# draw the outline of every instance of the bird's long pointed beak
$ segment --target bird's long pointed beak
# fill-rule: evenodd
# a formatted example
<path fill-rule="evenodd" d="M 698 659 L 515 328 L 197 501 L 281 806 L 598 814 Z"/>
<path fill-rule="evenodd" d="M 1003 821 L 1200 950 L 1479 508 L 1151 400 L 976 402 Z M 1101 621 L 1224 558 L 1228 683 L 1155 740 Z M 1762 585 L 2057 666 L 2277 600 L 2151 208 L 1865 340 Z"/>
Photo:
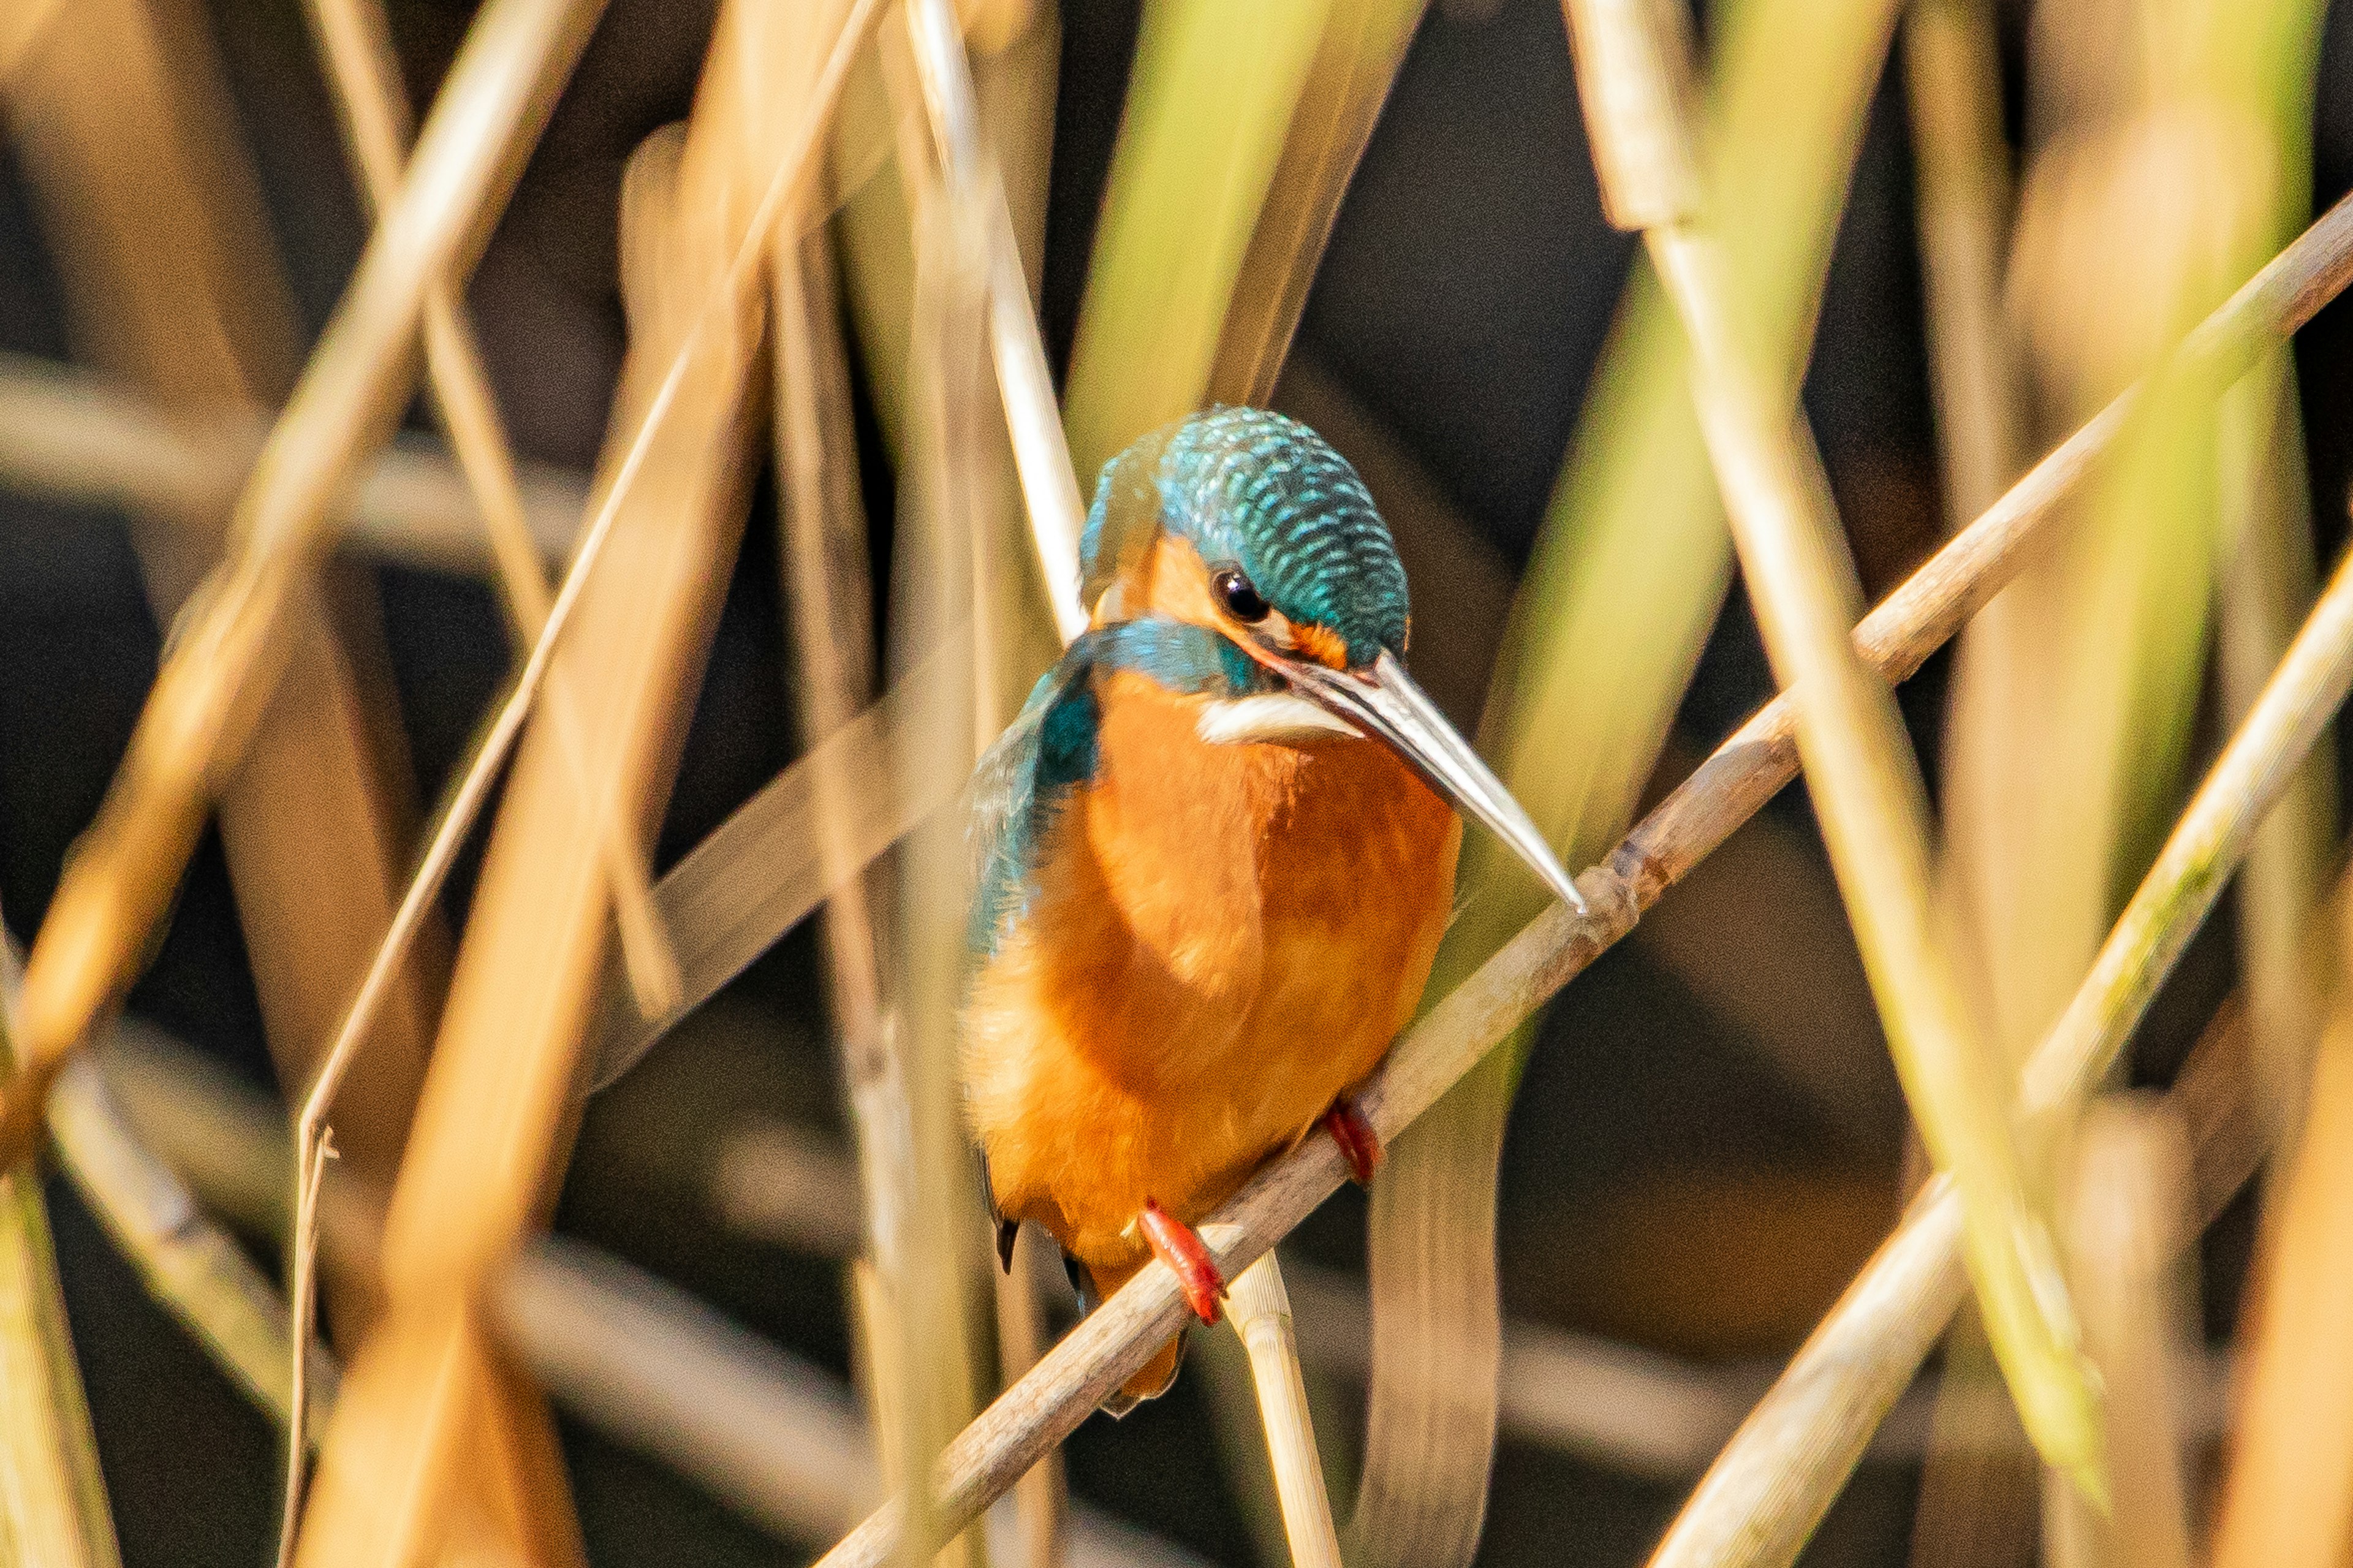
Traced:
<path fill-rule="evenodd" d="M 1373 738 L 1387 744 L 1430 785 L 1464 815 L 1482 824 L 1514 851 L 1559 899 L 1582 914 L 1588 909 L 1575 883 L 1526 813 L 1389 652 L 1383 651 L 1366 675 L 1336 670 L 1306 658 L 1282 658 L 1279 668 L 1299 691 Z"/>

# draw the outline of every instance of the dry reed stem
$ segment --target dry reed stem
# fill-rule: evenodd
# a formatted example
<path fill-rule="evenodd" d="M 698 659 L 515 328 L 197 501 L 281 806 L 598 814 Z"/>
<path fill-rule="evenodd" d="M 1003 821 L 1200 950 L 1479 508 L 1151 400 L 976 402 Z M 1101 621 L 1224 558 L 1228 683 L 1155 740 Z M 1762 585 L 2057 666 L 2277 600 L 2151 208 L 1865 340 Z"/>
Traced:
<path fill-rule="evenodd" d="M 687 1010 L 702 1003 L 902 837 L 959 796 L 965 775 L 942 769 L 900 777 L 894 765 L 909 729 L 920 721 L 920 694 L 933 672 L 929 661 L 902 675 L 878 701 L 803 755 L 726 819 L 659 881 L 658 906 L 681 955 Z M 588 1083 L 599 1089 L 628 1071 L 681 1016 L 649 1018 L 638 1011 L 618 974 L 606 982 Z M 839 863 L 828 860 L 818 783 L 829 769 L 842 777 L 881 782 L 856 792 L 839 828 Z M 944 647 L 969 634 L 950 626 Z"/>
<path fill-rule="evenodd" d="M 1247 1350 L 1293 1568 L 1340 1568 L 1341 1555 L 1315 1441 L 1288 1300 L 1274 1251 L 1270 1247 L 1234 1279 L 1228 1298 L 1232 1328 Z"/>
<path fill-rule="evenodd" d="M 292 370 L 294 321 L 203 16 L 179 0 L 95 0 L 63 17 L 8 88 L 11 116 L 51 219 L 47 226 L 69 291 L 77 338 L 100 363 L 194 426 L 241 429 L 280 396 Z M 327 596 L 304 584 L 286 606 L 287 676 L 280 697 L 267 704 L 238 771 L 221 773 L 220 825 L 269 1046 L 283 1082 L 304 1079 L 391 912 L 411 814 L 404 746 L 376 700 L 391 688 L 365 595 L 331 578 Z M 440 984 L 430 972 L 404 985 L 382 1033 L 379 1055 L 353 1102 L 350 1142 L 362 1166 L 388 1178 L 406 1131 Z M 152 604 L 171 617 L 216 557 L 254 447 L 243 441 L 221 454 L 237 464 L 200 495 L 158 501 L 133 530 Z M 366 1304 L 338 1283 L 336 1317 L 354 1328 Z M 130 964 L 146 942 L 144 930 L 124 933 Z M 85 845 L 65 878 L 72 883 L 94 857 Z M 164 893 L 179 874 L 175 864 L 154 868 Z"/>
<path fill-rule="evenodd" d="M 1058 631 L 1065 645 L 1085 628 L 1087 616 L 1078 600 L 1079 547 L 1086 507 L 1075 471 L 1006 195 L 981 134 L 979 108 L 954 6 L 949 0 L 906 0 L 908 27 L 941 171 L 950 193 L 977 214 L 987 273 L 988 333 L 1003 407 L 1030 525 L 1029 531 Z"/>
<path fill-rule="evenodd" d="M 0 353 L 0 422 L 11 437 L 0 450 L 0 485 L 70 505 L 173 515 L 226 512 L 266 432 L 265 425 L 175 420 L 155 405 L 123 394 L 89 374 L 26 356 Z M 438 441 L 404 433 L 361 473 L 333 522 L 340 545 L 446 573 L 476 574 L 488 569 L 483 524 L 464 480 Z M 585 479 L 566 470 L 526 462 L 518 475 L 531 539 L 543 558 L 568 554 L 584 510 Z"/>
<path fill-rule="evenodd" d="M 409 353 L 427 279 L 462 274 L 579 50 L 601 0 L 496 0 L 479 13 L 421 140 L 400 198 L 374 232 L 321 345 L 265 446 L 231 521 L 232 553 L 184 617 L 99 816 L 69 861 L 26 965 L 25 1057 L 0 1100 L 0 1167 L 19 1163 L 36 1142 L 47 1086 L 98 1014 L 130 981 L 167 905 L 203 823 L 206 805 L 243 754 L 289 654 L 285 610 L 299 598 L 328 539 L 325 521 L 359 461 L 387 437 L 405 392 Z"/>
<path fill-rule="evenodd" d="M 573 850 L 586 806 L 643 819 L 656 808 L 675 748 L 671 713 L 691 684 L 743 513 L 740 424 L 749 355 L 758 331 L 757 265 L 776 220 L 804 177 L 850 53 L 877 6 L 860 0 L 807 104 L 781 105 L 765 121 L 728 68 L 730 50 L 757 51 L 766 39 L 739 7 L 723 12 L 704 89 L 674 163 L 639 160 L 625 245 L 636 339 L 619 393 L 607 495 L 533 659 L 541 670 L 575 601 L 589 627 L 566 654 L 586 689 L 603 690 L 590 776 L 606 781 L 606 803 L 581 803 L 561 759 L 534 745 L 518 760 L 484 871 L 460 974 L 387 1232 L 385 1279 L 393 1324 L 358 1362 L 334 1431 L 358 1434 L 330 1441 L 304 1560 L 408 1562 L 435 1544 L 462 1436 L 486 1418 L 528 1442 L 533 1414 L 485 1359 L 470 1309 L 491 1267 L 518 1243 L 542 1202 L 599 971 L 604 901 Z M 586 570 L 608 537 L 622 564 L 592 582 Z M 337 1444 L 371 1457 L 362 1471 L 339 1477 Z"/>
<path fill-rule="evenodd" d="M 1797 774 L 1793 713 L 1778 698 L 1745 724 L 1580 883 L 1594 911 L 1581 919 L 1555 904 L 1399 1038 L 1364 1100 L 1377 1132 L 1390 1142 L 1511 1030 L 1631 929 L 1637 917 Z M 1145 1270 L 1065 1337 L 1021 1384 L 994 1403 L 945 1453 L 934 1480 L 944 1513 L 970 1519 L 1126 1378 L 1184 1320 L 1175 1278 L 1157 1266 Z M 2112 447 L 2138 392 L 2134 388 L 2071 437 L 1857 626 L 1856 644 L 1885 679 L 1905 679 L 2019 569 L 2022 554 L 2067 494 Z M 2265 348 L 2302 325 L 2353 278 L 2353 199 L 2333 207 L 2193 331 L 2177 353 L 2177 371 L 2227 385 Z M 1284 1235 L 1341 1184 L 1346 1171 L 1328 1140 L 1311 1140 L 1257 1175 L 1203 1231 L 1229 1279 Z M 1754 1540 L 1795 1547 L 1837 1489 L 1820 1471 L 1844 1472 L 1853 1455 L 1816 1436 L 1790 1447 L 1797 1463 L 1745 1430 L 1729 1461 L 1745 1475 L 1717 1484 L 1712 1508 L 1746 1521 L 1766 1497 L 1787 1497 L 1781 1518 L 1746 1530 Z M 1961 1293 L 1957 1212 L 1928 1194 L 1847 1300 L 1861 1306 Z M 831 1568 L 882 1562 L 897 1541 L 898 1521 L 888 1510 L 871 1517 L 823 1560 Z M 1876 1327 L 1858 1334 L 1852 1310 L 1833 1313 L 1809 1346 L 1859 1339 L 1856 1378 L 1875 1354 Z M 1898 1390 L 1933 1339 L 1933 1332 L 1879 1359 Z M 2129 968 L 2108 984 L 2127 1001 L 2155 981 L 2153 973 Z M 1886 1400 L 1825 1409 L 1824 1436 L 1852 1409 L 1885 1410 Z M 2096 1040 L 2066 1047 L 2070 1064 L 2096 1053 Z M 1828 1351 L 1800 1352 L 1809 1369 L 1823 1366 Z"/>
<path fill-rule="evenodd" d="M 536 644 L 548 618 L 550 601 L 543 563 L 530 529 L 514 457 L 459 289 L 448 277 L 430 279 L 423 302 L 424 344 L 432 400 L 477 504 L 511 618 L 524 644 Z M 380 0 L 312 0 L 305 8 L 320 41 L 364 205 L 373 219 L 395 201 L 408 151 L 410 110 L 403 89 Z M 609 879 L 621 946 L 632 986 L 649 1009 L 675 1008 L 681 996 L 677 962 L 652 911 L 649 866 L 619 819 L 607 816 L 599 843 Z M 581 747 L 575 705 L 559 679 L 550 689 L 551 721 L 568 756 L 578 771 Z M 594 791 L 584 771 L 576 783 L 585 798 Z"/>
<path fill-rule="evenodd" d="M 1799 745 L 1824 836 L 1905 1089 L 1928 1149 L 1963 1194 L 1969 1265 L 1988 1333 L 2039 1450 L 2094 1498 L 2105 1492 L 2095 1394 L 2080 1352 L 2056 1251 L 2010 1125 L 2006 1062 L 1966 997 L 1935 921 L 1930 889 L 1928 812 L 1917 766 L 1890 689 L 1857 658 L 1850 636 L 1858 610 L 1854 572 L 1810 434 L 1785 393 L 1786 368 L 1757 355 L 1720 252 L 1720 231 L 1701 216 L 1695 175 L 1660 170 L 1690 162 L 1679 88 L 1689 71 L 1688 39 L 1647 0 L 1566 0 L 1588 83 L 1607 73 L 1614 89 L 1584 100 L 1605 190 L 1621 222 L 1640 222 L 1648 252 L 1692 343 L 1694 399 L 1764 640 L 1777 676 L 1796 699 Z"/>
<path fill-rule="evenodd" d="M 2201 1352 L 2182 1254 L 2194 1237 L 2190 1163 L 2179 1118 L 2165 1100 L 2146 1093 L 2104 1095 L 2086 1109 L 2075 1131 L 2071 1188 L 2063 1197 L 2070 1281 L 2082 1306 L 2086 1350 L 2099 1370 L 2116 1487 L 2116 1507 L 2104 1518 L 2063 1486 L 2043 1489 L 2045 1561 L 2054 1568 L 2189 1568 L 2189 1393 L 2184 1382 Z"/>

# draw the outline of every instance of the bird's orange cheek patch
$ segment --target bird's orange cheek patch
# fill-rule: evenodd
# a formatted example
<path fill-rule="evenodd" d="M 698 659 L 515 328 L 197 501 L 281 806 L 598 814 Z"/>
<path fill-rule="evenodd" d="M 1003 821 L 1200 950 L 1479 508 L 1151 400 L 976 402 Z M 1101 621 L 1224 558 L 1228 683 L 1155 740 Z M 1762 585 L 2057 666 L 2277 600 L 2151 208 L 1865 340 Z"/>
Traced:
<path fill-rule="evenodd" d="M 1345 669 L 1348 666 L 1346 643 L 1337 632 L 1325 626 L 1293 623 L 1291 628 L 1295 644 L 1302 652 L 1320 663 L 1335 669 Z"/>

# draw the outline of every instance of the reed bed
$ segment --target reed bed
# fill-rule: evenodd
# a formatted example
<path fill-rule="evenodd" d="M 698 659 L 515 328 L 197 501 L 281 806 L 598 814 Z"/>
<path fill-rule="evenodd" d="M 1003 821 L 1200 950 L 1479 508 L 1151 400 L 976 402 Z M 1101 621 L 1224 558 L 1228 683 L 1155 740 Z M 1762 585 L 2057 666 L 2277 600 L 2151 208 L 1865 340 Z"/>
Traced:
<path fill-rule="evenodd" d="M 2291 343 L 2353 279 L 2353 197 L 2311 221 L 2321 7 L 1725 0 L 1701 19 L 1671 0 L 1324 0 L 1271 10 L 1228 0 L 717 3 L 706 23 L 629 0 L 492 0 L 441 27 L 399 0 L 289 0 L 276 10 L 96 0 L 0 16 L 0 95 L 37 287 L 0 339 L 0 590 L 27 613 L 0 673 L 0 823 L 67 796 L 0 868 L 30 952 L 0 951 L 10 1072 L 0 1083 L 0 1557 L 94 1565 L 178 1555 L 123 1415 L 127 1374 L 87 1260 L 102 1245 L 283 1451 L 213 1498 L 271 1498 L 281 1563 L 675 1560 L 748 1528 L 828 1564 L 1518 1562 L 1870 1563 L 2334 1562 L 2353 1510 L 2353 1417 L 2330 1307 L 2343 1294 L 2348 1086 L 2335 719 L 2353 682 L 2353 582 L 2337 517 L 2332 318 Z M 1090 624 L 1078 566 L 1094 475 L 1114 452 L 1191 409 L 1238 401 L 1301 414 L 1356 463 L 1414 573 L 1416 672 L 1573 866 L 1585 908 L 1554 905 L 1476 828 L 1423 1010 L 1352 1097 L 1391 1153 L 1359 1208 L 1333 1141 L 1306 1135 L 1199 1224 L 1233 1318 L 1166 1398 L 1121 1424 L 1083 1424 L 1188 1318 L 1165 1267 L 1082 1310 L 1034 1225 L 996 1256 L 959 1099 L 972 880 L 964 784 L 1035 680 Z M 1455 231 L 1512 233 L 1503 167 L 1552 242 L 1576 227 L 1590 342 L 1528 332 Z M 85 637 L 13 584 L 121 560 L 145 685 L 69 668 Z M 1896 246 L 1901 354 L 1854 351 L 1873 243 Z M 1911 378 L 1917 447 L 1894 456 L 1851 390 Z M 43 689 L 115 681 L 84 740 Z M 280 102 L 343 135 L 290 154 L 269 123 Z M 622 1500 L 683 1481 L 726 1521 Z M 323 187 L 353 215 L 341 258 L 306 205 Z M 1696 1147 L 1630 1160 L 1628 1122 Z M 179 1392 L 149 1400 L 156 1431 L 198 1418 Z M 1579 355 L 1531 400 L 1526 363 Z"/>

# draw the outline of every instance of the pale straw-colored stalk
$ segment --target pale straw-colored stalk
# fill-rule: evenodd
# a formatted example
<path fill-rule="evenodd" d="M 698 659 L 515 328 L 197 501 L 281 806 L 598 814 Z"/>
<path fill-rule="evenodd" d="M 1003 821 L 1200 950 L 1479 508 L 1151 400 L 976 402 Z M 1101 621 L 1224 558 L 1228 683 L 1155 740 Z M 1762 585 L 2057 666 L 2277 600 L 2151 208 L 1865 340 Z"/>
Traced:
<path fill-rule="evenodd" d="M 2211 1551 L 2216 1568 L 2298 1568 L 2341 1562 L 2353 1516 L 2353 1340 L 2344 1332 L 2344 1306 L 2353 1289 L 2353 1163 L 2345 1154 L 2353 1142 L 2353 992 L 2347 984 L 2348 933 L 2341 907 L 2322 922 L 2335 940 L 2338 964 L 2334 1002 L 2310 1063 L 2300 1124 L 2273 1180 L 2242 1338 L 2244 1366 L 2235 1394 L 2234 1443 L 2225 1475 Z M 2247 1058 L 2248 1077 L 2262 1084 L 2260 1046 Z"/>
<path fill-rule="evenodd" d="M 2027 447 L 2018 357 L 2001 306 L 2001 272 L 2012 207 L 2008 152 L 2000 124 L 2002 85 L 1992 18 L 1982 0 L 1924 0 L 1907 11 L 1903 37 L 1931 392 L 1947 526 L 1959 527 L 2001 493 L 2024 464 Z M 1965 1307 L 1946 1340 L 1930 1450 L 1925 1463 L 1911 1531 L 1911 1568 L 1982 1568 L 2031 1556 L 2038 1470 L 2012 1405 L 1976 1395 L 1996 1371 L 1981 1320 Z M 1968 848 L 1958 844 L 1975 822 L 2000 824 L 1998 812 L 1973 818 L 1968 809 L 1968 760 L 1980 753 L 2011 763 L 2020 753 L 1981 742 L 1983 716 L 1967 700 L 1967 677 L 1946 719 L 1945 856 L 1938 868 L 1942 912 L 1960 942 L 1978 936 L 1956 920 L 1955 863 Z M 1978 619 L 1962 642 L 1979 654 L 2004 612 L 1997 606 Z"/>
<path fill-rule="evenodd" d="M 1860 597 L 1819 459 L 1778 367 L 1758 356 L 1720 253 L 1721 221 L 1705 213 L 1683 108 L 1689 47 L 1681 15 L 1650 0 L 1567 0 L 1583 95 L 1608 212 L 1620 226 L 1638 228 L 1693 346 L 1693 393 L 1763 637 L 1777 674 L 1795 696 L 1807 778 L 1906 1094 L 1931 1153 L 1963 1194 L 1969 1266 L 1989 1336 L 2039 1450 L 2093 1497 L 2105 1494 L 2095 1395 L 2083 1362 L 2054 1246 L 2010 1122 L 2005 1065 L 1966 996 L 1932 916 L 1926 794 L 1890 689 L 1855 654 L 1849 637 Z"/>
<path fill-rule="evenodd" d="M 1085 509 L 1040 337 L 1031 291 L 1000 176 L 982 134 L 979 105 L 952 0 L 907 0 L 907 24 L 943 184 L 953 199 L 971 207 L 974 231 L 970 237 L 985 272 L 987 339 L 1037 559 L 1057 628 L 1065 645 L 1084 628 L 1087 614 L 1078 600 L 1079 545 Z"/>
<path fill-rule="evenodd" d="M 1630 929 L 1637 916 L 1797 774 L 1793 715 L 1778 698 L 1732 737 L 1580 883 L 1594 910 L 1583 918 L 1554 906 L 1400 1038 L 1364 1101 L 1377 1133 L 1391 1141 L 1508 1033 Z M 951 1445 L 934 1478 L 938 1506 L 950 1520 L 971 1519 L 1145 1361 L 1182 1322 L 1186 1310 L 1171 1273 L 1148 1267 L 1086 1320 Z M 2137 394 L 2131 390 L 2031 469 L 2004 498 L 1918 570 L 1856 627 L 1856 643 L 1884 679 L 1905 679 L 2007 581 L 2061 500 L 2111 448 Z M 1821 1412 L 1822 1431 L 1782 1452 L 1769 1437 L 1738 1445 L 1741 1484 L 1718 1487 L 1719 1531 L 1737 1521 L 1770 1561 L 1782 1547 L 1792 1556 L 1845 1475 L 1844 1419 L 1852 1411 L 1884 1412 L 1942 1325 L 1942 1315 L 1916 1343 L 1855 1363 L 1856 1380 L 1893 1379 L 1884 1404 L 1845 1402 Z M 2178 370 L 2227 384 L 2263 349 L 2299 327 L 2353 278 L 2353 204 L 2339 203 L 2221 307 L 2181 347 Z M 1329 1140 L 1311 1140 L 1260 1173 L 1202 1229 L 1212 1254 L 1230 1279 L 1335 1190 L 1346 1173 Z M 1958 1302 L 1957 1209 L 1934 1197 L 1914 1207 L 1915 1224 L 1882 1252 L 1906 1260 L 1907 1279 L 1869 1279 L 1868 1304 L 1902 1306 L 1898 1322 L 1921 1315 L 1913 1299 L 1923 1288 Z M 869 1519 L 824 1560 L 832 1568 L 883 1562 L 900 1539 L 897 1515 L 887 1510 Z M 2187 931 L 2169 933 L 2158 952 L 2144 918 L 2127 938 L 2150 963 L 2103 982 L 2104 993 L 2140 1001 Z M 2234 772 L 2261 772 L 2261 752 L 2280 742 L 2266 732 L 2263 745 L 2244 747 Z M 2070 1064 L 2105 1048 L 2096 1038 L 2065 1047 Z M 1854 1319 L 1832 1316 L 1840 1338 L 1852 1342 Z M 1762 1500 L 1778 1500 L 1773 1519 L 1757 1515 Z"/>

